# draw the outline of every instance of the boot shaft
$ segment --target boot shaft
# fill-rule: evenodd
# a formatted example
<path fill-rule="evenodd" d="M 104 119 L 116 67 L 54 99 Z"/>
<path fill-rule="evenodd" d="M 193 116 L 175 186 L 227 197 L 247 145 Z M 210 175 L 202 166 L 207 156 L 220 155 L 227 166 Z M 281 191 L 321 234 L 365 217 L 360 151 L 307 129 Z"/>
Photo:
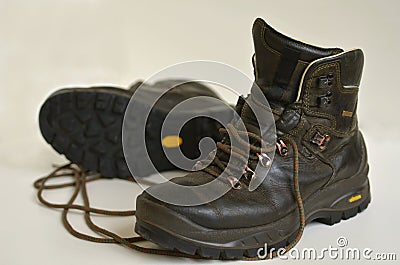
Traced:
<path fill-rule="evenodd" d="M 359 49 L 355 49 L 350 51 L 319 59 L 311 63 L 304 72 L 299 87 L 298 96 L 296 101 L 302 102 L 304 113 L 309 116 L 317 117 L 323 119 L 319 122 L 341 133 L 348 134 L 354 130 L 357 126 L 357 120 L 356 111 L 359 87 L 361 78 L 364 60 L 363 52 Z"/>
<path fill-rule="evenodd" d="M 256 84 L 261 88 L 268 98 L 271 108 L 277 112 L 282 112 L 284 107 L 295 101 L 302 75 L 304 71 L 310 63 L 318 59 L 343 52 L 343 50 L 338 48 L 322 48 L 303 43 L 283 35 L 275 30 L 264 21 L 259 18 L 254 22 L 252 31 L 255 53 L 253 57 L 255 80 Z"/>
<path fill-rule="evenodd" d="M 255 78 L 255 82 L 262 91 L 268 100 L 272 111 L 276 115 L 278 131 L 287 132 L 297 126 L 301 115 L 306 115 L 309 128 L 317 124 L 328 127 L 340 133 L 349 134 L 357 127 L 357 117 L 356 113 L 357 99 L 363 66 L 364 59 L 362 50 L 357 49 L 346 52 L 339 48 L 322 48 L 303 43 L 288 37 L 276 31 L 261 19 L 257 19 L 253 26 L 253 36 L 255 52 L 253 59 Z M 317 135 L 315 142 L 320 148 L 326 139 Z M 296 108 L 301 108 L 304 113 L 296 112 Z M 293 103 L 297 105 L 293 111 Z"/>
<path fill-rule="evenodd" d="M 259 18 L 253 24 L 253 34 L 255 53 L 253 60 L 255 76 L 255 82 L 268 100 L 276 121 L 276 130 L 278 138 L 288 135 L 296 141 L 301 155 L 301 170 L 306 174 L 301 174 L 300 181 L 308 183 L 312 178 L 330 183 L 353 175 L 360 171 L 368 171 L 367 157 L 364 140 L 358 129 L 356 110 L 357 106 L 358 95 L 364 60 L 363 52 L 359 49 L 350 50 L 346 52 L 338 48 L 322 48 L 303 43 L 287 37 L 276 31 Z M 320 169 L 327 165 L 332 169 L 326 168 L 325 177 L 316 175 L 314 170 L 308 171 L 307 165 L 315 159 L 319 160 Z M 242 108 L 248 111 L 241 114 L 246 120 L 253 116 L 247 108 Z"/>

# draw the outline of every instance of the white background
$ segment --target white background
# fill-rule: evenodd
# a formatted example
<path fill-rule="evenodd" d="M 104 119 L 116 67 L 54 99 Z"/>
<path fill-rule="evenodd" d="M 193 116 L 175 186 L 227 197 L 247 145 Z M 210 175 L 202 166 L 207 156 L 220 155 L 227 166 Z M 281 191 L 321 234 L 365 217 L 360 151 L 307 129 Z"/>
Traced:
<path fill-rule="evenodd" d="M 214 60 L 232 65 L 248 75 L 252 76 L 251 56 L 253 52 L 251 33 L 252 21 L 259 16 L 265 18 L 273 27 L 293 37 L 319 46 L 351 48 L 360 47 L 365 51 L 366 59 L 359 100 L 359 123 L 367 141 L 371 170 L 372 202 L 367 210 L 355 218 L 330 227 L 315 223 L 308 226 L 298 248 L 335 246 L 338 236 L 346 236 L 350 247 L 370 248 L 377 252 L 396 252 L 400 260 L 398 241 L 400 217 L 399 212 L 399 126 L 398 115 L 400 104 L 399 69 L 398 62 L 400 57 L 398 1 L 305 1 L 187 1 L 146 1 L 64 0 L 8 1 L 0 0 L 0 172 L 2 183 L 1 195 L 0 264 L 188 264 L 192 260 L 170 257 L 159 257 L 136 252 L 114 245 L 100 245 L 79 240 L 67 234 L 61 224 L 59 212 L 42 207 L 36 202 L 32 181 L 51 170 L 51 164 L 65 161 L 41 137 L 37 123 L 38 109 L 47 96 L 58 87 L 69 85 L 89 85 L 95 83 L 110 83 L 125 87 L 138 78 L 146 78 L 166 66 L 188 60 Z M 93 205 L 116 209 L 135 208 L 135 198 L 141 190 L 137 186 L 123 181 L 113 180 L 90 185 Z M 134 218 L 96 218 L 97 222 L 124 236 L 132 235 Z M 69 190 L 48 194 L 52 200 L 62 202 L 69 196 Z M 77 228 L 85 231 L 81 216 L 77 214 L 71 218 Z M 235 103 L 235 97 L 222 91 L 221 95 Z M 215 261 L 199 263 L 220 263 Z M 272 263 L 282 262 L 275 259 Z"/>

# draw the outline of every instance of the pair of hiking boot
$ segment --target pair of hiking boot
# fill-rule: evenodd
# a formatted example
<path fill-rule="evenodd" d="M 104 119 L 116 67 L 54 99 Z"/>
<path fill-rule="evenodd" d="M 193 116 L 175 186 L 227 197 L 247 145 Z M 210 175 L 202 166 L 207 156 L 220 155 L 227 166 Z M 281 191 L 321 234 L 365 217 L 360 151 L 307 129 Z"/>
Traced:
<path fill-rule="evenodd" d="M 245 127 L 244 131 L 233 118 L 231 125 L 221 130 L 223 138 L 217 132 L 220 124 L 208 119 L 204 131 L 195 129 L 188 135 L 180 135 L 183 144 L 189 141 L 188 155 L 195 158 L 199 137 L 210 136 L 218 142 L 217 147 L 203 162 L 199 170 L 147 189 L 137 198 L 136 221 L 135 231 L 144 238 L 165 248 L 207 258 L 255 258 L 267 243 L 268 249 L 291 248 L 300 240 L 306 223 L 317 221 L 330 225 L 352 217 L 366 208 L 371 200 L 368 173 L 367 153 L 363 137 L 358 127 L 356 111 L 364 57 L 362 51 L 358 49 L 347 51 L 337 48 L 321 48 L 294 40 L 276 31 L 261 19 L 256 19 L 253 26 L 255 86 L 246 98 L 239 98 L 236 111 Z M 45 138 L 59 152 L 65 154 L 67 158 L 89 170 L 96 170 L 105 175 L 125 178 L 130 177 L 121 149 L 121 137 L 122 117 L 132 91 L 124 91 L 119 89 L 91 88 L 87 89 L 66 89 L 55 93 L 45 102 L 40 114 L 40 127 Z M 179 197 L 175 185 L 192 188 L 212 183 L 228 189 L 223 195 L 206 203 L 194 205 L 175 204 L 160 199 L 157 194 L 172 198 Z M 170 107 L 191 96 L 206 94 L 211 97 L 218 97 L 206 87 L 196 83 L 190 83 L 175 89 L 178 96 L 171 94 Z M 251 106 L 257 106 L 272 114 L 276 129 L 273 143 L 264 144 L 262 122 L 258 120 Z M 160 152 L 151 158 L 158 170 L 173 169 Z M 209 196 L 205 190 L 192 189 L 190 196 L 200 199 Z M 156 129 L 153 136 L 157 141 L 150 143 L 160 148 L 163 144 Z M 270 106 L 261 106 L 257 87 L 268 101 Z M 252 180 L 262 178 L 261 182 L 254 190 L 250 188 Z M 154 116 L 155 126 L 163 118 L 163 114 Z M 275 156 L 271 158 L 271 144 L 274 148 Z M 169 87 L 164 82 L 154 87 Z M 248 153 L 243 152 L 245 142 Z M 144 176 L 153 172 L 143 172 Z"/>

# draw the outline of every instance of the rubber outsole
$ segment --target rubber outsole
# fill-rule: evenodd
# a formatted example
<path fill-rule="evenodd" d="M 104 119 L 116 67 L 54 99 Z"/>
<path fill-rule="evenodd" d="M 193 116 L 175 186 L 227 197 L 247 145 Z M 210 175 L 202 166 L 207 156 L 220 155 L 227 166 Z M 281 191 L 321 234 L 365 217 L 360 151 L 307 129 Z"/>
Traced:
<path fill-rule="evenodd" d="M 257 256 L 257 250 L 264 247 L 264 243 L 268 243 L 268 249 L 278 249 L 291 243 L 297 234 L 299 227 L 298 211 L 296 207 L 275 221 L 257 226 L 219 229 L 203 226 L 189 218 L 184 214 L 171 209 L 166 205 L 146 196 L 138 198 L 137 202 L 135 231 L 144 238 L 168 249 L 174 249 L 187 254 L 196 254 L 208 258 L 225 258 L 231 259 L 252 258 Z M 353 217 L 366 209 L 371 200 L 369 181 L 367 177 L 368 167 L 365 168 L 352 177 L 340 180 L 316 191 L 303 200 L 305 212 L 306 224 L 314 221 L 329 225 L 333 225 Z"/>
<path fill-rule="evenodd" d="M 73 163 L 81 164 L 86 170 L 95 171 L 106 177 L 116 177 L 126 179 L 133 178 L 125 159 L 122 144 L 122 130 L 124 114 L 131 97 L 130 93 L 121 89 L 112 88 L 94 87 L 95 88 L 69 89 L 62 89 L 51 95 L 40 108 L 39 119 L 40 129 L 44 138 L 58 153 L 62 154 Z M 146 136 L 146 143 L 150 158 L 158 172 L 176 169 L 174 165 L 170 163 L 164 153 L 160 137 L 162 123 L 167 112 L 161 109 L 153 109 L 149 116 L 146 126 Z M 199 117 L 188 122 L 180 135 L 184 140 L 183 144 L 179 147 L 186 156 L 194 158 L 199 155 L 198 144 L 201 138 L 208 136 L 218 141 L 220 137 L 218 133 L 219 123 L 209 118 Z M 144 169 L 135 170 L 135 176 L 142 177 L 155 173 L 155 171 Z M 134 161 L 140 165 L 144 150 L 133 150 L 138 154 Z M 229 109 L 217 109 L 219 111 L 228 113 Z M 131 120 L 129 125 L 135 127 L 135 121 Z M 196 108 L 192 111 L 196 113 Z"/>
<path fill-rule="evenodd" d="M 195 244 L 184 239 L 174 236 L 162 229 L 138 219 L 135 226 L 135 232 L 144 238 L 168 250 L 174 250 L 191 255 L 198 255 L 205 258 L 220 259 L 233 259 L 252 258 L 257 257 L 259 249 L 264 247 L 264 245 L 260 245 L 255 248 L 214 248 L 200 244 Z M 307 224 L 314 221 L 329 225 L 337 224 L 344 220 L 350 219 L 365 210 L 370 202 L 370 198 L 369 198 L 357 206 L 343 211 L 320 211 L 311 216 L 306 219 Z M 280 242 L 268 245 L 268 250 L 282 248 L 293 242 L 296 236 L 296 232 L 291 235 Z M 256 242 L 261 241 L 254 236 L 253 241 Z"/>

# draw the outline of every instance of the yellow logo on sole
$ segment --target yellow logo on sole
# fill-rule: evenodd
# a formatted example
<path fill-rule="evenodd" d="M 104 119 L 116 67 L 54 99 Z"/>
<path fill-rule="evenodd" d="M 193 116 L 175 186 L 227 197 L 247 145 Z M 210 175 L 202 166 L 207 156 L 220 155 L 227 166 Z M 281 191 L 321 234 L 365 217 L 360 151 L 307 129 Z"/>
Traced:
<path fill-rule="evenodd" d="M 183 139 L 177 135 L 169 135 L 171 136 L 167 136 L 162 139 L 162 145 L 167 148 L 174 148 L 178 147 L 183 143 Z"/>
<path fill-rule="evenodd" d="M 348 201 L 351 203 L 359 200 L 363 197 L 359 194 L 359 195 L 352 196 Z"/>

